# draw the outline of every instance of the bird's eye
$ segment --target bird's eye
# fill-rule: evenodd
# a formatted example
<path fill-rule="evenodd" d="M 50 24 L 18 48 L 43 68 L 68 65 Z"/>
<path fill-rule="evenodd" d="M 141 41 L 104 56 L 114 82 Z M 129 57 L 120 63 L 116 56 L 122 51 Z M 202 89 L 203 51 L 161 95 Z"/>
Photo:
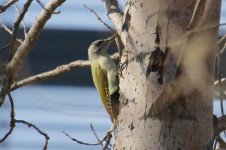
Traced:
<path fill-rule="evenodd" d="M 103 41 L 98 41 L 97 44 L 97 46 L 101 44 Z"/>

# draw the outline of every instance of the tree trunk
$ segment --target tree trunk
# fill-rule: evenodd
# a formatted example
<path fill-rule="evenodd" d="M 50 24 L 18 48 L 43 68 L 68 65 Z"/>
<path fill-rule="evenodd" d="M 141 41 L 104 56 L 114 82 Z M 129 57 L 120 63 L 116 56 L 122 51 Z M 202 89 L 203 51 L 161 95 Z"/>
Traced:
<path fill-rule="evenodd" d="M 197 0 L 200 5 L 196 5 L 196 0 L 128 0 L 126 6 L 124 13 L 124 22 L 121 33 L 128 33 L 123 42 L 125 47 L 123 51 L 121 72 L 120 83 L 120 98 L 121 110 L 119 116 L 115 143 L 113 149 L 138 150 L 203 150 L 212 149 L 213 127 L 213 91 L 214 61 L 220 12 L 221 0 Z M 195 12 L 195 5 L 197 8 Z"/>

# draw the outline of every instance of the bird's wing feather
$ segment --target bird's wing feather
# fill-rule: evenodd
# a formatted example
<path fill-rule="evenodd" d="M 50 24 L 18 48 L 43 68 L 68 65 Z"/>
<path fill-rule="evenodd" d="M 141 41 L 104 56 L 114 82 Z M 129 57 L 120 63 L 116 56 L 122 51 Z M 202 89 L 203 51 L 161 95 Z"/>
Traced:
<path fill-rule="evenodd" d="M 100 96 L 103 104 L 104 106 L 111 118 L 112 120 L 112 114 L 110 104 L 111 106 L 110 101 L 111 103 L 110 99 L 108 86 L 107 73 L 104 69 L 102 69 L 100 65 L 97 63 L 93 63 L 95 64 L 91 64 L 91 67 L 93 79 L 95 85 L 98 90 Z"/>
<path fill-rule="evenodd" d="M 111 57 L 107 55 L 104 57 L 100 57 L 103 59 L 98 59 L 102 61 L 99 61 L 102 70 L 105 70 L 107 74 L 108 86 L 108 96 L 109 96 L 108 100 L 108 105 L 111 112 L 112 117 L 113 115 L 114 120 L 118 118 L 117 117 L 119 113 L 119 82 L 117 74 L 118 70 L 116 65 L 114 61 L 110 58 Z"/>
<path fill-rule="evenodd" d="M 118 86 L 119 84 L 118 80 L 117 75 L 118 70 L 116 65 L 114 61 L 107 55 L 105 57 L 101 57 L 101 58 L 99 62 L 102 69 L 103 70 L 105 70 L 107 74 L 108 85 L 109 89 L 109 93 L 110 95 L 114 93 L 114 92 L 118 90 Z"/>

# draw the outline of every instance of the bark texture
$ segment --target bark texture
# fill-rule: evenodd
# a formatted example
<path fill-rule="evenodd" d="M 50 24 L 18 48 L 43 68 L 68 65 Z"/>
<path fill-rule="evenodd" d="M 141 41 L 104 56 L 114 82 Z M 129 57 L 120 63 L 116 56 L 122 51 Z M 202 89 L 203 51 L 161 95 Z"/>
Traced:
<path fill-rule="evenodd" d="M 214 56 L 218 31 L 221 0 L 200 0 L 201 4 L 193 19 L 192 23 L 190 23 L 197 0 L 133 0 L 128 0 L 126 6 L 124 13 L 122 30 L 116 29 L 121 35 L 122 41 L 125 47 L 121 61 L 123 64 L 122 75 L 120 79 L 121 109 L 119 116 L 116 138 L 114 149 L 151 150 L 204 150 L 211 149 L 211 140 L 213 136 L 212 118 L 213 114 L 212 109 Z"/>

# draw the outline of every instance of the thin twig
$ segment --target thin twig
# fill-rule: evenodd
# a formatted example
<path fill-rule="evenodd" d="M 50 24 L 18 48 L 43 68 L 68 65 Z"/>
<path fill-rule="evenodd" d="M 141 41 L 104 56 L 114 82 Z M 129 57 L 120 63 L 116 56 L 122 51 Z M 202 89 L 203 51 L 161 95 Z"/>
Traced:
<path fill-rule="evenodd" d="M 12 35 L 12 32 L 7 26 L 0 22 L 0 27 L 4 28 L 2 29 L 4 30 L 11 35 Z M 10 44 L 7 44 L 7 45 L 0 49 L 0 53 L 1 52 L 9 48 L 10 48 Z M 14 44 L 19 45 L 22 43 L 22 40 L 17 38 L 16 39 L 16 43 Z"/>
<path fill-rule="evenodd" d="M 10 54 L 9 58 L 10 56 L 9 60 L 11 60 L 13 57 L 15 53 L 17 48 L 18 48 L 18 45 L 16 43 L 17 36 L 20 24 L 29 8 L 33 0 L 27 0 L 27 1 L 24 5 L 23 9 L 19 12 L 19 15 L 15 23 L 14 22 L 14 27 L 13 27 L 11 39 L 10 44 Z"/>
<path fill-rule="evenodd" d="M 112 136 L 112 134 L 110 133 L 108 133 L 105 140 L 106 141 L 103 146 L 102 149 L 103 150 L 107 150 L 108 148 L 108 144 L 109 146 Z"/>
<path fill-rule="evenodd" d="M 118 33 L 122 32 L 121 31 L 121 29 L 123 24 L 122 20 L 123 22 L 123 13 L 120 9 L 118 3 L 118 1 L 116 0 L 102 0 L 103 3 L 107 11 L 108 16 L 114 25 Z M 123 43 L 124 45 L 126 44 L 124 43 Z"/>
<path fill-rule="evenodd" d="M 15 123 L 19 123 L 24 124 L 28 126 L 30 129 L 32 127 L 33 128 L 40 134 L 45 137 L 45 143 L 43 147 L 43 150 L 47 150 L 48 142 L 48 141 L 50 138 L 49 137 L 45 132 L 41 131 L 38 127 L 33 124 L 23 120 L 16 120 L 15 118 Z"/>
<path fill-rule="evenodd" d="M 6 45 L 0 49 L 0 53 L 4 51 L 9 48 L 9 44 Z"/>
<path fill-rule="evenodd" d="M 199 20 L 201 17 L 203 13 L 205 2 L 205 0 L 197 0 L 195 6 L 195 8 L 194 8 L 192 16 L 189 24 L 187 28 L 188 29 L 190 29 L 194 27 L 194 25 L 198 25 L 196 24 L 201 20 Z"/>
<path fill-rule="evenodd" d="M 11 35 L 12 35 L 12 32 L 7 26 L 0 22 L 0 26 L 7 32 Z"/>
<path fill-rule="evenodd" d="M 108 144 L 109 144 L 109 142 L 112 136 L 111 133 L 112 135 L 111 131 L 107 132 L 106 136 L 101 140 L 99 142 L 95 143 L 89 143 L 78 140 L 77 139 L 72 137 L 67 133 L 64 131 L 62 131 L 63 133 L 73 141 L 77 142 L 79 144 L 93 146 L 101 145 L 104 141 Z M 105 149 L 102 150 L 106 150 L 107 145 L 106 147 L 104 143 L 104 145 Z"/>
<path fill-rule="evenodd" d="M 187 41 L 188 35 L 192 35 L 190 34 L 197 32 L 197 28 L 195 32 L 194 26 L 197 26 L 198 22 L 199 24 L 201 20 L 200 19 L 203 15 L 203 11 L 205 10 L 203 10 L 205 3 L 205 1 L 203 0 L 197 0 L 192 14 L 189 25 L 187 26 L 187 30 L 190 30 L 186 32 L 185 41 L 179 54 L 179 57 L 177 61 L 176 68 L 178 68 L 181 62 L 182 57 L 184 53 Z M 199 33 L 201 31 L 199 27 L 198 30 Z M 203 30 L 203 27 L 202 28 Z"/>
<path fill-rule="evenodd" d="M 214 135 L 217 136 L 218 135 L 226 129 L 226 115 L 222 115 L 222 116 L 216 118 L 217 120 L 215 122 L 216 125 L 215 126 L 214 132 L 215 131 Z"/>
<path fill-rule="evenodd" d="M 27 33 L 27 31 L 24 19 L 22 19 L 22 24 L 24 32 L 24 36 L 26 39 Z M 18 4 L 14 4 L 15 8 L 15 11 L 16 9 L 17 13 L 21 13 L 21 12 L 18 6 L 16 5 Z"/>
<path fill-rule="evenodd" d="M 226 44 L 225 44 L 225 41 L 226 41 L 226 34 L 224 34 L 224 36 L 220 38 L 220 40 L 217 42 L 217 51 L 219 51 L 220 50 L 220 54 L 222 54 L 225 50 L 226 49 Z M 224 45 L 223 44 L 224 44 Z M 223 45 L 223 46 L 222 45 Z M 218 52 L 217 52 L 218 53 Z"/>
<path fill-rule="evenodd" d="M 224 149 L 226 147 L 226 143 L 221 139 L 220 134 L 224 131 L 226 130 L 226 115 L 223 115 L 219 117 L 214 116 L 213 122 L 214 124 L 214 136 L 215 140 L 213 149 L 215 150 L 216 149 L 221 148 L 219 149 Z"/>
<path fill-rule="evenodd" d="M 39 35 L 47 21 L 49 20 L 52 14 L 53 13 L 48 13 L 51 12 L 52 12 L 64 2 L 66 1 L 64 0 L 52 0 L 48 4 L 47 3 L 45 8 L 49 11 L 47 12 L 48 11 L 43 10 L 37 18 L 35 23 L 33 25 L 29 31 L 27 36 L 28 38 L 23 41 L 22 45 L 18 48 L 17 52 L 10 63 L 7 65 L 9 70 L 15 75 L 17 74 L 22 64 L 25 60 L 27 56 L 30 51 L 34 46 L 39 36 Z"/>
<path fill-rule="evenodd" d="M 48 11 L 45 7 L 44 4 L 40 0 L 36 0 L 36 1 L 44 10 Z M 52 13 L 54 14 L 58 14 L 61 13 L 61 11 L 53 11 Z M 51 12 L 50 13 L 51 13 Z"/>
<path fill-rule="evenodd" d="M 90 65 L 90 62 L 88 61 L 82 60 L 78 60 L 73 62 L 72 62 L 68 64 L 59 66 L 56 68 L 52 70 L 42 73 L 32 76 L 18 82 L 14 83 L 11 87 L 11 91 L 12 91 L 22 86 L 33 83 L 39 82 L 39 81 L 47 79 L 58 76 L 66 72 L 68 72 L 77 67 L 85 67 Z"/>
<path fill-rule="evenodd" d="M 224 43 L 223 47 L 222 47 L 223 42 L 225 42 L 226 36 L 225 35 L 219 41 L 217 46 L 217 49 L 219 52 L 217 53 L 222 54 L 226 50 L 226 43 Z M 222 48 L 221 47 L 222 47 Z"/>
<path fill-rule="evenodd" d="M 10 6 L 18 1 L 19 0 L 11 0 L 7 2 L 4 6 L 0 6 L 0 13 L 1 13 L 7 10 Z"/>
<path fill-rule="evenodd" d="M 214 83 L 214 91 L 217 92 L 214 96 L 215 99 L 220 99 L 220 96 L 221 96 L 222 96 L 222 98 L 226 99 L 226 78 L 221 78 L 221 87 L 219 87 L 219 79 L 217 79 Z M 219 92 L 220 89 L 222 93 L 221 94 L 221 95 L 220 94 L 220 90 Z"/>
<path fill-rule="evenodd" d="M 223 41 L 224 43 L 226 39 L 226 34 L 224 34 L 224 36 L 220 38 L 221 39 L 217 42 L 218 48 L 222 43 L 223 45 Z"/>
<path fill-rule="evenodd" d="M 217 148 L 215 149 L 220 150 L 225 150 L 226 148 L 226 143 L 225 142 L 219 134 L 216 139 L 217 143 Z"/>
<path fill-rule="evenodd" d="M 214 85 L 215 87 L 219 86 L 219 80 L 216 80 L 214 83 Z M 221 84 L 222 83 L 226 85 L 226 78 L 222 78 L 221 80 Z"/>
<path fill-rule="evenodd" d="M 12 132 L 14 128 L 15 127 L 10 127 L 8 132 L 6 133 L 2 139 L 0 139 L 0 143 L 4 142 Z"/>
<path fill-rule="evenodd" d="M 7 139 L 8 137 L 12 132 L 15 126 L 15 119 L 14 104 L 13 99 L 10 93 L 8 93 L 9 100 L 10 102 L 10 107 L 11 105 L 10 109 L 11 107 L 10 114 L 10 126 L 9 130 L 5 135 L 0 141 L 0 143 L 1 143 Z"/>
<path fill-rule="evenodd" d="M 220 95 L 220 102 L 221 110 L 221 114 L 224 115 L 223 98 L 223 93 L 221 89 L 222 89 L 221 80 L 222 76 L 221 75 L 222 71 L 221 66 L 221 54 L 219 49 L 217 49 L 217 69 L 218 83 L 219 83 L 218 88 Z"/>
<path fill-rule="evenodd" d="M 78 140 L 72 137 L 67 133 L 64 131 L 62 131 L 63 133 L 73 141 L 78 142 L 76 143 L 86 145 L 95 146 L 100 145 L 102 141 L 100 141 L 97 143 L 89 143 Z"/>
<path fill-rule="evenodd" d="M 10 117 L 10 128 L 9 130 L 5 135 L 0 141 L 0 143 L 1 143 L 7 139 L 7 138 L 12 132 L 14 128 L 16 123 L 19 123 L 27 125 L 30 128 L 31 127 L 35 129 L 38 133 L 45 137 L 45 143 L 43 147 L 43 150 L 47 150 L 48 143 L 49 137 L 47 134 L 42 131 L 36 126 L 33 124 L 23 120 L 19 120 L 15 119 L 14 104 L 13 98 L 12 97 L 10 93 L 6 94 L 8 95 L 10 103 L 11 108 Z"/>
<path fill-rule="evenodd" d="M 44 26 L 51 16 L 53 11 L 67 0 L 52 0 L 47 3 L 45 7 L 47 9 L 42 11 L 37 18 L 35 23 L 32 26 L 29 31 L 27 35 L 27 37 L 18 48 L 15 54 L 12 59 L 7 65 L 6 67 L 5 78 L 3 81 L 3 86 L 0 92 L 0 106 L 4 103 L 5 95 L 9 92 L 12 85 L 17 76 L 20 69 L 24 61 L 26 60 L 27 56 L 33 47 L 34 47 L 37 40 Z"/>
<path fill-rule="evenodd" d="M 226 49 L 226 42 L 223 47 L 220 51 L 219 53 L 222 54 Z"/>
<path fill-rule="evenodd" d="M 218 142 L 216 138 L 214 141 L 213 139 L 213 150 L 216 150 L 217 142 Z"/>
<path fill-rule="evenodd" d="M 90 127 L 94 135 L 98 142 L 100 142 L 101 141 L 96 132 L 92 124 L 90 124 Z M 102 143 L 101 144 L 103 147 Z"/>
<path fill-rule="evenodd" d="M 0 22 L 0 25 L 5 31 L 11 35 L 12 35 L 12 32 L 7 26 Z M 17 42 L 21 44 L 22 42 L 22 40 L 17 38 L 17 40 L 16 38 Z"/>
<path fill-rule="evenodd" d="M 91 11 L 97 18 L 101 23 L 104 23 L 102 24 L 108 28 L 110 32 L 114 33 L 115 32 L 108 24 L 104 22 L 98 14 L 92 9 L 88 7 L 84 4 L 84 7 Z"/>

